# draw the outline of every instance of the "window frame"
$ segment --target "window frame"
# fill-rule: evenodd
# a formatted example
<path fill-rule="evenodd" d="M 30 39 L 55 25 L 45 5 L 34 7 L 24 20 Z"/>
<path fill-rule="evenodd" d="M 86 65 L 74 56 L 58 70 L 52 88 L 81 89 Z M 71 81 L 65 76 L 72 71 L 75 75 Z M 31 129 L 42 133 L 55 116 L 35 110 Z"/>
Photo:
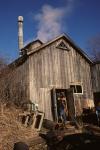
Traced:
<path fill-rule="evenodd" d="M 75 91 L 74 91 L 74 89 L 73 89 L 73 93 L 78 95 L 79 94 L 79 95 L 83 95 L 83 86 L 82 83 L 72 83 L 70 84 L 70 89 L 72 85 L 73 87 L 75 87 Z M 81 93 L 78 93 L 77 86 L 80 86 L 81 87 L 81 90 L 82 92 Z M 76 91 L 76 92 L 75 92 Z"/>

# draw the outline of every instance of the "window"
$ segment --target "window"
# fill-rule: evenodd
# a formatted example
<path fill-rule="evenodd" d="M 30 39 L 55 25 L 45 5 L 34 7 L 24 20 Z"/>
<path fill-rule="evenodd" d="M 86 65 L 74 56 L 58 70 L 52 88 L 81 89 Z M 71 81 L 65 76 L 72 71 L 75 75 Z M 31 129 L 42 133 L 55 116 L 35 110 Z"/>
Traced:
<path fill-rule="evenodd" d="M 66 50 L 68 50 L 68 49 L 65 43 L 63 41 L 56 47 L 58 48 Z"/>
<path fill-rule="evenodd" d="M 80 85 L 70 85 L 70 88 L 72 88 L 74 93 L 82 94 L 83 93 L 82 88 L 82 86 Z"/>

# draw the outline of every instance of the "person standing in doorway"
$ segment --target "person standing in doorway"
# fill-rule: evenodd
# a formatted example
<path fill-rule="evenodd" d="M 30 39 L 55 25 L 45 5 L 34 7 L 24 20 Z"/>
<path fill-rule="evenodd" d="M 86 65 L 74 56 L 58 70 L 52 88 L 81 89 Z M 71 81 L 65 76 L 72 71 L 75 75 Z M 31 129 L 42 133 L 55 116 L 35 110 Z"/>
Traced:
<path fill-rule="evenodd" d="M 62 121 L 65 125 L 67 122 L 67 112 L 66 99 L 64 92 L 62 92 L 61 91 L 60 96 L 58 99 L 59 103 L 58 101 L 59 105 L 59 108 L 58 106 L 59 112 L 59 119 L 62 120 Z"/>

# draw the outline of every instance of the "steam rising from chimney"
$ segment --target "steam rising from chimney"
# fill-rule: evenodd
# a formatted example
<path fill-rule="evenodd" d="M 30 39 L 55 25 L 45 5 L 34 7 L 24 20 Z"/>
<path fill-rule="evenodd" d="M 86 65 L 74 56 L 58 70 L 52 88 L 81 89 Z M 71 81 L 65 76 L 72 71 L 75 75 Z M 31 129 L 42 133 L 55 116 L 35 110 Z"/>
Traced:
<path fill-rule="evenodd" d="M 23 47 L 23 16 L 18 16 L 18 45 L 20 52 L 21 55 L 21 50 Z"/>

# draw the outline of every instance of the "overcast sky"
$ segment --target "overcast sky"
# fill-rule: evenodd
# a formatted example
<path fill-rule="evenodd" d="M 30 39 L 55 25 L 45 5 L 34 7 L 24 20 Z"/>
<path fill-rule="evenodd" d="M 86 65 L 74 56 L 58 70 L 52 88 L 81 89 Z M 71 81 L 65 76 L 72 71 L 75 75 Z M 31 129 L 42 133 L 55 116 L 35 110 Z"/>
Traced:
<path fill-rule="evenodd" d="M 18 49 L 18 36 L 17 38 L 18 32 L 17 19 L 19 15 L 24 17 L 24 44 L 26 44 L 31 41 L 37 39 L 37 38 L 45 42 L 63 33 L 65 33 L 69 35 L 76 44 L 77 45 L 82 48 L 86 53 L 87 51 L 87 43 L 88 39 L 92 37 L 100 34 L 100 0 L 0 0 L 0 55 L 7 57 L 8 57 L 10 61 L 11 61 L 17 58 L 19 54 Z"/>

